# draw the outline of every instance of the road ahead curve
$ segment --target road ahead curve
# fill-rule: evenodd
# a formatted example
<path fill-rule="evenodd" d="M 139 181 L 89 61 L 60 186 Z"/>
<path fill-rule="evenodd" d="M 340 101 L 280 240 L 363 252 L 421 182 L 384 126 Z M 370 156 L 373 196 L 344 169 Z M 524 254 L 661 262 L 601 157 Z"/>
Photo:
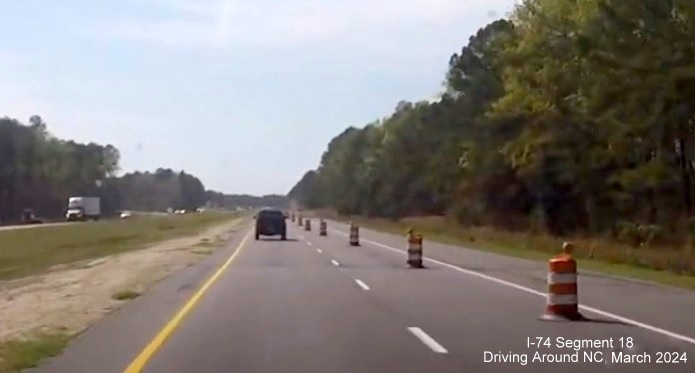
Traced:
<path fill-rule="evenodd" d="M 76 339 L 63 356 L 53 360 L 36 371 L 56 373 L 123 372 L 139 354 L 143 358 L 143 372 L 182 373 L 257 372 L 348 373 L 457 372 L 527 372 L 549 369 L 570 372 L 691 372 L 695 371 L 695 345 L 686 339 L 692 335 L 692 321 L 686 325 L 681 317 L 694 309 L 675 311 L 667 305 L 649 302 L 666 299 L 693 299 L 690 292 L 594 276 L 580 282 L 580 296 L 627 318 L 645 323 L 644 328 L 617 322 L 603 314 L 586 312 L 595 322 L 544 322 L 537 320 L 545 305 L 541 297 L 490 278 L 519 282 L 521 288 L 542 287 L 543 269 L 539 264 L 442 245 L 425 243 L 425 252 L 440 259 L 426 262 L 427 269 L 416 270 L 405 268 L 405 253 L 397 251 L 404 238 L 362 230 L 362 247 L 348 247 L 345 225 L 332 222 L 328 237 L 319 237 L 316 231 L 306 232 L 291 222 L 288 242 L 247 240 L 231 262 L 177 326 L 168 328 L 171 333 L 158 349 L 143 350 L 196 292 L 198 287 L 228 259 L 242 240 L 242 233 L 205 262 L 172 277 Z M 599 349 L 607 363 L 531 363 L 535 353 L 570 353 L 574 350 L 554 348 L 557 339 L 613 339 L 613 349 Z M 650 354 L 653 364 L 610 364 L 611 353 Z M 686 353 L 687 363 L 655 364 L 658 352 Z M 528 363 L 485 362 L 485 355 L 499 359 L 511 352 L 517 360 L 526 354 Z M 536 337 L 549 337 L 553 347 L 530 347 L 526 343 Z M 633 349 L 621 348 L 619 339 L 634 341 Z M 459 264 L 467 266 L 462 270 L 485 274 L 480 277 L 457 269 Z M 645 294 L 642 300 L 630 295 L 639 292 Z M 658 330 L 673 332 L 676 337 L 667 335 Z M 626 301 L 626 305 L 603 304 Z M 584 287 L 601 285 L 598 290 Z M 580 360 L 588 349 L 581 349 Z M 676 306 L 688 305 L 686 300 Z"/>

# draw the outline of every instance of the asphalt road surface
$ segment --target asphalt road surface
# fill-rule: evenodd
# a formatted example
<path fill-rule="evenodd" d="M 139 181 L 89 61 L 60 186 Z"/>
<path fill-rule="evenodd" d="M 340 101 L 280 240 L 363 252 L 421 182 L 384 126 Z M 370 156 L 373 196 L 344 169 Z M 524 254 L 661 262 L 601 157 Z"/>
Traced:
<path fill-rule="evenodd" d="M 282 372 L 302 373 L 509 372 L 530 372 L 542 369 L 567 372 L 695 372 L 695 324 L 692 317 L 695 306 L 695 292 L 580 272 L 580 303 L 591 308 L 581 310 L 590 322 L 545 322 L 538 319 L 544 309 L 545 265 L 431 242 L 424 242 L 425 270 L 405 267 L 404 238 L 361 229 L 361 247 L 349 247 L 346 225 L 330 221 L 328 237 L 319 237 L 315 219 L 310 233 L 288 221 L 289 241 L 254 240 L 247 228 L 201 264 L 189 268 L 169 278 L 76 338 L 62 356 L 50 361 L 35 371 L 55 373 L 159 372 L 163 373 Z M 560 348 L 558 342 L 571 344 L 581 340 L 606 341 L 602 347 Z M 620 353 L 650 358 L 651 362 L 618 363 L 611 360 Z M 576 351 L 578 362 L 533 362 L 534 357 L 546 359 L 565 357 L 573 360 Z M 592 356 L 599 362 L 587 362 L 586 357 Z"/>
<path fill-rule="evenodd" d="M 0 232 L 3 231 L 38 228 L 45 227 L 51 227 L 62 226 L 72 224 L 84 224 L 92 221 L 85 222 L 81 222 L 60 222 L 36 224 L 20 224 L 14 225 L 0 226 Z M 170 214 L 163 212 L 132 212 L 133 216 L 170 216 Z M 117 217 L 102 217 L 101 221 L 115 220 L 120 218 Z"/>
<path fill-rule="evenodd" d="M 36 224 L 16 225 L 0 226 L 0 231 L 18 230 L 21 229 L 28 229 L 44 227 L 63 226 L 61 225 L 73 224 L 71 223 L 64 222 L 60 223 L 50 223 Z"/>

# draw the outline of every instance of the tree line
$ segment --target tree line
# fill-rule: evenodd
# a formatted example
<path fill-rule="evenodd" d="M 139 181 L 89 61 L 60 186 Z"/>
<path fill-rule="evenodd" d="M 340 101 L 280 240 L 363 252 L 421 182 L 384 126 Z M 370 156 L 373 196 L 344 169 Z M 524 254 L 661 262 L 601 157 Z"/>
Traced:
<path fill-rule="evenodd" d="M 445 89 L 437 102 L 399 102 L 392 114 L 360 128 L 349 127 L 330 141 L 317 169 L 307 172 L 288 195 L 308 208 L 330 208 L 342 213 L 396 218 L 411 215 L 449 215 L 469 225 L 490 225 L 517 230 L 541 230 L 557 234 L 576 232 L 601 233 L 629 229 L 682 237 L 685 229 L 695 234 L 693 219 L 693 175 L 695 171 L 695 2 L 688 0 L 527 0 L 517 5 L 508 18 L 496 20 L 474 33 L 460 51 L 451 56 L 444 82 Z"/>
<path fill-rule="evenodd" d="M 166 211 L 170 208 L 192 210 L 205 205 L 220 208 L 231 208 L 244 205 L 245 201 L 252 205 L 257 202 L 252 196 L 244 196 L 239 199 L 219 192 L 207 190 L 199 178 L 183 171 L 160 168 L 152 172 L 133 172 L 118 176 L 120 154 L 116 146 L 93 143 L 85 144 L 57 138 L 48 132 L 47 125 L 40 116 L 32 116 L 27 124 L 8 117 L 0 118 L 0 223 L 17 222 L 23 210 L 30 208 L 41 218 L 59 218 L 64 215 L 69 196 L 93 196 L 101 198 L 102 213 L 108 216 L 123 210 L 154 211 Z M 278 203 L 277 198 L 271 197 L 264 199 L 259 197 L 260 201 Z"/>
<path fill-rule="evenodd" d="M 207 199 L 212 205 L 230 208 L 249 208 L 254 209 L 268 207 L 285 209 L 289 205 L 287 196 L 283 195 L 272 194 L 261 196 L 256 196 L 245 194 L 228 194 L 212 191 L 207 191 Z"/>

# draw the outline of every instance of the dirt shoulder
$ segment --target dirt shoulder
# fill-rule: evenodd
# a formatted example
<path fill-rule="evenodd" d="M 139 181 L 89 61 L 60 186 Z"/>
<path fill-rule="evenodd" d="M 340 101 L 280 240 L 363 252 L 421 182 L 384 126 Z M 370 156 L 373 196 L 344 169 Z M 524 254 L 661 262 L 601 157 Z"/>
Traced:
<path fill-rule="evenodd" d="M 216 246 L 225 241 L 242 226 L 243 219 L 237 219 L 207 230 L 203 233 L 192 236 L 165 241 L 140 250 L 132 251 L 95 260 L 79 262 L 54 267 L 47 274 L 0 282 L 0 342 L 29 338 L 38 332 L 52 332 L 57 330 L 70 335 L 80 332 L 124 303 L 117 294 L 141 294 L 154 284 L 173 272 L 196 263 L 206 257 Z"/>

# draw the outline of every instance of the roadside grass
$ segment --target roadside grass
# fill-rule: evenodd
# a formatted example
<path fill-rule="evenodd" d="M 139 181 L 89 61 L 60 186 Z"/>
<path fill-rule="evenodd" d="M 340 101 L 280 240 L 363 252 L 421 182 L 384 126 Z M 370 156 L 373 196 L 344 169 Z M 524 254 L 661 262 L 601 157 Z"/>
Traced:
<path fill-rule="evenodd" d="M 23 229 L 0 231 L 0 280 L 18 278 L 47 271 L 54 266 L 89 259 L 97 258 L 142 248 L 154 242 L 196 234 L 212 226 L 243 217 L 240 213 L 208 212 L 196 214 L 165 216 L 141 216 L 130 219 L 80 223 L 58 226 L 39 227 L 32 229 Z"/>
<path fill-rule="evenodd" d="M 352 220 L 362 226 L 383 232 L 404 235 L 408 228 L 413 228 L 428 240 L 460 246 L 481 251 L 485 251 L 542 262 L 549 260 L 552 256 L 561 252 L 563 242 L 568 241 L 576 245 L 572 256 L 577 260 L 580 271 L 585 270 L 695 290 L 695 253 L 691 248 L 647 247 L 635 248 L 605 239 L 576 237 L 568 238 L 559 238 L 544 234 L 537 234 L 513 232 L 486 227 L 464 227 L 441 217 L 418 217 L 406 218 L 395 221 L 387 219 L 358 217 L 345 217 L 325 212 L 314 212 L 313 216 L 319 215 L 345 222 Z"/>
<path fill-rule="evenodd" d="M 198 248 L 191 251 L 193 254 L 202 255 L 210 255 L 215 251 L 211 248 Z"/>
<path fill-rule="evenodd" d="M 61 331 L 54 331 L 40 333 L 24 340 L 12 340 L 4 342 L 0 342 L 0 373 L 18 372 L 38 366 L 39 362 L 44 359 L 60 355 L 72 337 L 66 333 Z"/>
<path fill-rule="evenodd" d="M 210 247 L 214 246 L 214 243 L 208 238 L 202 238 L 198 243 L 196 246 L 203 247 Z"/>
<path fill-rule="evenodd" d="M 191 251 L 196 254 L 207 255 L 212 254 L 216 248 L 220 246 L 224 241 L 223 237 L 218 235 L 212 239 L 207 238 L 203 238 L 193 247 L 195 248 Z"/>
<path fill-rule="evenodd" d="M 111 295 L 112 299 L 121 301 L 133 299 L 138 297 L 142 294 L 141 293 L 131 290 L 123 290 L 125 291 L 120 291 L 113 294 Z"/>

